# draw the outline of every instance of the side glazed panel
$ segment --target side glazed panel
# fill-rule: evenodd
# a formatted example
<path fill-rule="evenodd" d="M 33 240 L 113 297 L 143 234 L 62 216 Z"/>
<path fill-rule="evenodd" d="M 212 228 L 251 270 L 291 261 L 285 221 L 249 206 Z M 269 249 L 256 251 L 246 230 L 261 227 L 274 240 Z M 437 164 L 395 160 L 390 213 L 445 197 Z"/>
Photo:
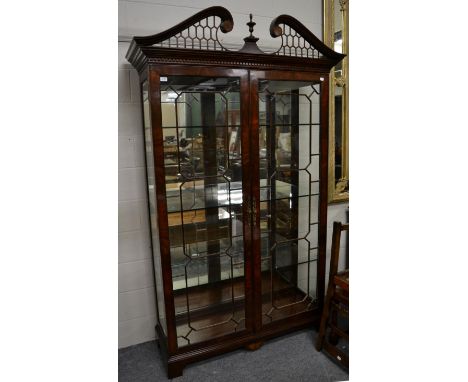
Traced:
<path fill-rule="evenodd" d="M 158 321 L 163 332 L 167 335 L 167 327 L 163 288 L 160 244 L 158 226 L 158 220 L 156 204 L 156 192 L 153 149 L 153 140 L 150 116 L 150 109 L 148 87 L 148 81 L 142 83 L 142 99 L 144 127 L 145 142 L 146 164 L 147 178 L 149 211 L 152 243 L 153 260 L 156 290 L 157 301 Z"/>

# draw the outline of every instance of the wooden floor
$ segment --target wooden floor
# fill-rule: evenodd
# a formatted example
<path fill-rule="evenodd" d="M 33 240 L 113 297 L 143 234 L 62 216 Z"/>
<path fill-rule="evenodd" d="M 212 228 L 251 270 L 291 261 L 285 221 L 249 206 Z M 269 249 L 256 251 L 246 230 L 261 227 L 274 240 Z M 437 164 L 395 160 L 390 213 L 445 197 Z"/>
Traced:
<path fill-rule="evenodd" d="M 175 297 L 175 304 L 177 333 L 179 346 L 192 344 L 228 334 L 245 330 L 245 317 L 244 304 L 245 298 L 243 277 L 232 280 L 227 280 L 212 284 L 207 284 L 178 291 Z M 311 299 L 302 291 L 286 282 L 283 278 L 276 274 L 272 281 L 270 274 L 266 272 L 262 275 L 262 322 L 266 324 L 289 317 L 312 308 Z M 271 293 L 271 285 L 273 281 L 273 293 Z"/>

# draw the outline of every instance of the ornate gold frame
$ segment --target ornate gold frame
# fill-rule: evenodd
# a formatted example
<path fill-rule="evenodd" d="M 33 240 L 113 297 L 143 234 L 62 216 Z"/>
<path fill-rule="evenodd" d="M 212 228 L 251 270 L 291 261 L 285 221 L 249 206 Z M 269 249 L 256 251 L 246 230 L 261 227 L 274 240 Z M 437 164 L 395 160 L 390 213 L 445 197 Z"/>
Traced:
<path fill-rule="evenodd" d="M 342 63 L 342 77 L 336 78 L 334 68 L 330 74 L 329 115 L 329 173 L 328 202 L 333 203 L 347 201 L 349 200 L 349 153 L 348 149 L 349 141 L 349 130 L 348 132 L 349 118 L 348 112 L 349 104 L 349 0 L 323 0 L 323 40 L 329 47 L 334 48 L 334 31 L 335 23 L 334 16 L 335 7 L 341 7 L 342 13 L 342 53 L 347 54 Z M 343 142 L 342 161 L 342 177 L 337 181 L 335 178 L 335 85 L 342 87 L 342 138 Z"/>

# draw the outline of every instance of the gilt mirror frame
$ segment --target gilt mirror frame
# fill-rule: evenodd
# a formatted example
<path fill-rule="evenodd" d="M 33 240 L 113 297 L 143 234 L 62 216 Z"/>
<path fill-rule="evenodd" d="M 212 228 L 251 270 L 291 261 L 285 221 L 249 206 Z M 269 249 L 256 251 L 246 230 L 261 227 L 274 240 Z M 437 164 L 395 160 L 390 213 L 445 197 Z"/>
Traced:
<path fill-rule="evenodd" d="M 329 152 L 328 203 L 334 203 L 344 202 L 349 200 L 349 152 L 348 148 L 349 140 L 349 132 L 348 128 L 349 124 L 349 51 L 349 0 L 323 0 L 323 40 L 326 45 L 335 50 L 346 55 L 342 62 L 342 64 L 333 68 L 330 73 L 329 118 Z M 337 128 L 340 128 L 339 133 L 341 133 L 341 146 L 336 146 Z M 341 91 L 341 106 L 335 102 L 336 97 Z M 341 39 L 341 52 L 339 48 L 340 44 Z"/>

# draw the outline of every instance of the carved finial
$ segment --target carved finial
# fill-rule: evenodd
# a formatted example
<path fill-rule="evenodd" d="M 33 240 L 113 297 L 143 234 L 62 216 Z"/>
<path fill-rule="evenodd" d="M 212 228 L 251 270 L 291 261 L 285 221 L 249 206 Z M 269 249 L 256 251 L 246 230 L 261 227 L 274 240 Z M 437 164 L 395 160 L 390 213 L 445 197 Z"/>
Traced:
<path fill-rule="evenodd" d="M 257 24 L 251 20 L 253 20 L 253 16 L 251 13 L 249 14 L 250 20 L 246 25 L 250 26 L 249 27 L 250 37 L 253 37 L 254 26 Z"/>
<path fill-rule="evenodd" d="M 255 42 L 259 40 L 258 38 L 253 35 L 254 27 L 256 24 L 257 23 L 253 22 L 253 16 L 250 12 L 249 16 L 250 20 L 246 25 L 250 27 L 249 28 L 250 36 L 244 38 L 244 41 L 249 42 Z"/>
<path fill-rule="evenodd" d="M 244 42 L 244 46 L 238 51 L 241 52 L 259 54 L 263 54 L 264 52 L 259 49 L 256 43 L 259 39 L 253 35 L 253 31 L 256 24 L 252 19 L 253 17 L 251 13 L 250 16 L 250 21 L 245 24 L 249 26 L 249 29 L 250 35 L 244 38 L 245 44 Z"/>

